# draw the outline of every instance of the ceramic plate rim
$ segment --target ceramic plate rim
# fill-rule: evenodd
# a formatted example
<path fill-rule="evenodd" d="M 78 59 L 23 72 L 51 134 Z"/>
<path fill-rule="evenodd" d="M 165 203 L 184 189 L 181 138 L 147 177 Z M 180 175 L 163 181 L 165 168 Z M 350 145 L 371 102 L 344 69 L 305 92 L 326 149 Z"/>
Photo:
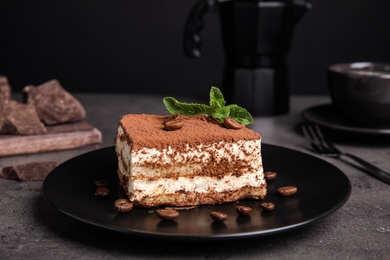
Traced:
<path fill-rule="evenodd" d="M 332 104 L 320 104 L 322 105 L 317 105 L 307 108 L 301 112 L 301 117 L 306 120 L 312 123 L 335 130 L 340 131 L 352 133 L 362 134 L 381 135 L 390 135 L 390 128 L 371 128 L 357 127 L 346 124 L 347 123 L 330 122 L 329 119 L 332 120 L 332 118 L 324 118 L 318 111 L 321 109 L 326 109 L 332 113 Z M 340 116 L 335 113 L 333 114 L 338 118 L 336 119 L 340 119 Z"/>

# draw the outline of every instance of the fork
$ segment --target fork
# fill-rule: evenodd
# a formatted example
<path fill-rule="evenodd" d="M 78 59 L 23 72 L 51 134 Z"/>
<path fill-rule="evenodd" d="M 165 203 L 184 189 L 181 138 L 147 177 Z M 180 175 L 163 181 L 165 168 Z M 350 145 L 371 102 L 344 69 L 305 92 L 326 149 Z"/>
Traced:
<path fill-rule="evenodd" d="M 348 153 L 343 152 L 333 145 L 323 134 L 319 126 L 317 125 L 302 125 L 302 130 L 305 137 L 310 143 L 315 152 L 330 157 L 339 159 L 345 161 L 343 158 L 348 157 L 361 166 L 369 173 L 374 176 L 386 183 L 390 185 L 390 173 L 386 172 L 378 167 L 355 155 Z"/>

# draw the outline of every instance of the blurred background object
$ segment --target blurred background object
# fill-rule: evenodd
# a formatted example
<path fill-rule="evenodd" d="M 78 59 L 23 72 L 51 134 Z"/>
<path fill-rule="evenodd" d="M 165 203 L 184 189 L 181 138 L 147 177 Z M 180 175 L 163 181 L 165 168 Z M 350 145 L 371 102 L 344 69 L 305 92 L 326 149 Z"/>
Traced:
<path fill-rule="evenodd" d="M 37 85 L 54 78 L 58 79 L 68 91 L 87 92 L 118 92 L 155 93 L 198 96 L 207 95 L 211 85 L 221 86 L 224 58 L 222 47 L 218 12 L 208 14 L 204 19 L 205 26 L 201 34 L 206 43 L 201 47 L 204 55 L 201 59 L 189 59 L 185 57 L 183 49 L 183 30 L 189 11 L 197 0 L 150 0 L 146 1 L 124 0 L 107 1 L 97 0 L 87 0 L 83 1 L 69 0 L 50 1 L 2 0 L 0 6 L 0 74 L 6 75 L 14 91 L 20 90 L 29 84 Z M 328 94 L 326 79 L 326 70 L 329 65 L 342 62 L 367 61 L 390 62 L 390 35 L 387 28 L 390 24 L 390 0 L 348 0 L 342 1 L 330 0 L 324 1 L 312 0 L 313 9 L 305 15 L 295 30 L 288 59 L 290 87 L 291 94 L 313 95 Z"/>
<path fill-rule="evenodd" d="M 201 31 L 203 27 L 203 19 L 208 11 L 219 9 L 220 17 L 220 24 L 223 43 L 223 48 L 225 52 L 222 84 L 222 90 L 228 103 L 233 103 L 246 108 L 253 116 L 262 116 L 284 114 L 289 111 L 289 91 L 288 68 L 286 64 L 286 58 L 289 52 L 295 26 L 307 11 L 311 9 L 311 5 L 304 0 L 225 0 L 221 1 L 207 0 L 199 0 L 191 11 L 186 24 L 184 43 L 185 52 L 188 57 L 201 57 L 201 51 L 200 46 L 202 42 Z"/>
<path fill-rule="evenodd" d="M 335 108 L 348 124 L 363 127 L 390 127 L 390 63 L 382 63 L 359 62 L 355 63 L 334 64 L 328 68 L 328 76 L 329 90 L 332 102 Z"/>

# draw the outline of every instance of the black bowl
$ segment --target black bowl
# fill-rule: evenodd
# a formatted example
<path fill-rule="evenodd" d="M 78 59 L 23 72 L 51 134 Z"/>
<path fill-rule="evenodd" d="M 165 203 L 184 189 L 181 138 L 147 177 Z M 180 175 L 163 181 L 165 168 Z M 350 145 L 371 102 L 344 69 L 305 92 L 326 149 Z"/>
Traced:
<path fill-rule="evenodd" d="M 336 64 L 329 67 L 327 72 L 328 84 L 331 96 L 332 103 L 346 122 L 352 125 L 370 127 L 386 127 L 390 126 L 390 64 L 365 62 L 353 63 Z"/>

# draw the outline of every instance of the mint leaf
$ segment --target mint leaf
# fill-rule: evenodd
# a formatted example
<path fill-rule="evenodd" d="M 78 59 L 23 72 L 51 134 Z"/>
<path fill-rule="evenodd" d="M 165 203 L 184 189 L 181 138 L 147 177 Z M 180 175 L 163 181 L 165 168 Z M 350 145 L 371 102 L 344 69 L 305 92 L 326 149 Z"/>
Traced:
<path fill-rule="evenodd" d="M 221 122 L 223 122 L 225 118 L 229 117 L 230 111 L 230 107 L 228 106 L 224 106 L 226 107 L 221 107 L 217 108 L 213 111 L 212 111 L 211 115 L 215 118 L 219 120 Z"/>
<path fill-rule="evenodd" d="M 165 105 L 168 111 L 172 114 L 180 114 L 188 116 L 192 116 L 202 114 L 209 114 L 210 108 L 209 106 L 201 104 L 187 103 L 178 101 L 172 97 L 166 97 L 162 100 Z"/>
<path fill-rule="evenodd" d="M 227 106 L 230 108 L 230 112 L 229 117 L 233 118 L 234 119 L 238 122 L 245 125 L 253 123 L 253 119 L 251 115 L 246 109 L 234 104 Z"/>
<path fill-rule="evenodd" d="M 180 102 L 172 97 L 165 97 L 163 100 L 164 105 L 171 114 L 181 114 L 187 116 L 193 116 L 202 114 L 207 116 L 211 116 L 222 122 L 229 117 L 235 120 L 241 124 L 247 125 L 253 123 L 253 119 L 249 112 L 245 109 L 235 104 L 233 104 L 226 106 L 226 102 L 222 93 L 219 89 L 215 87 L 211 87 L 210 92 L 210 98 L 209 105 L 190 103 Z"/>
<path fill-rule="evenodd" d="M 226 102 L 222 93 L 219 89 L 215 87 L 211 87 L 210 94 L 210 106 L 213 107 L 224 107 L 226 103 Z"/>

